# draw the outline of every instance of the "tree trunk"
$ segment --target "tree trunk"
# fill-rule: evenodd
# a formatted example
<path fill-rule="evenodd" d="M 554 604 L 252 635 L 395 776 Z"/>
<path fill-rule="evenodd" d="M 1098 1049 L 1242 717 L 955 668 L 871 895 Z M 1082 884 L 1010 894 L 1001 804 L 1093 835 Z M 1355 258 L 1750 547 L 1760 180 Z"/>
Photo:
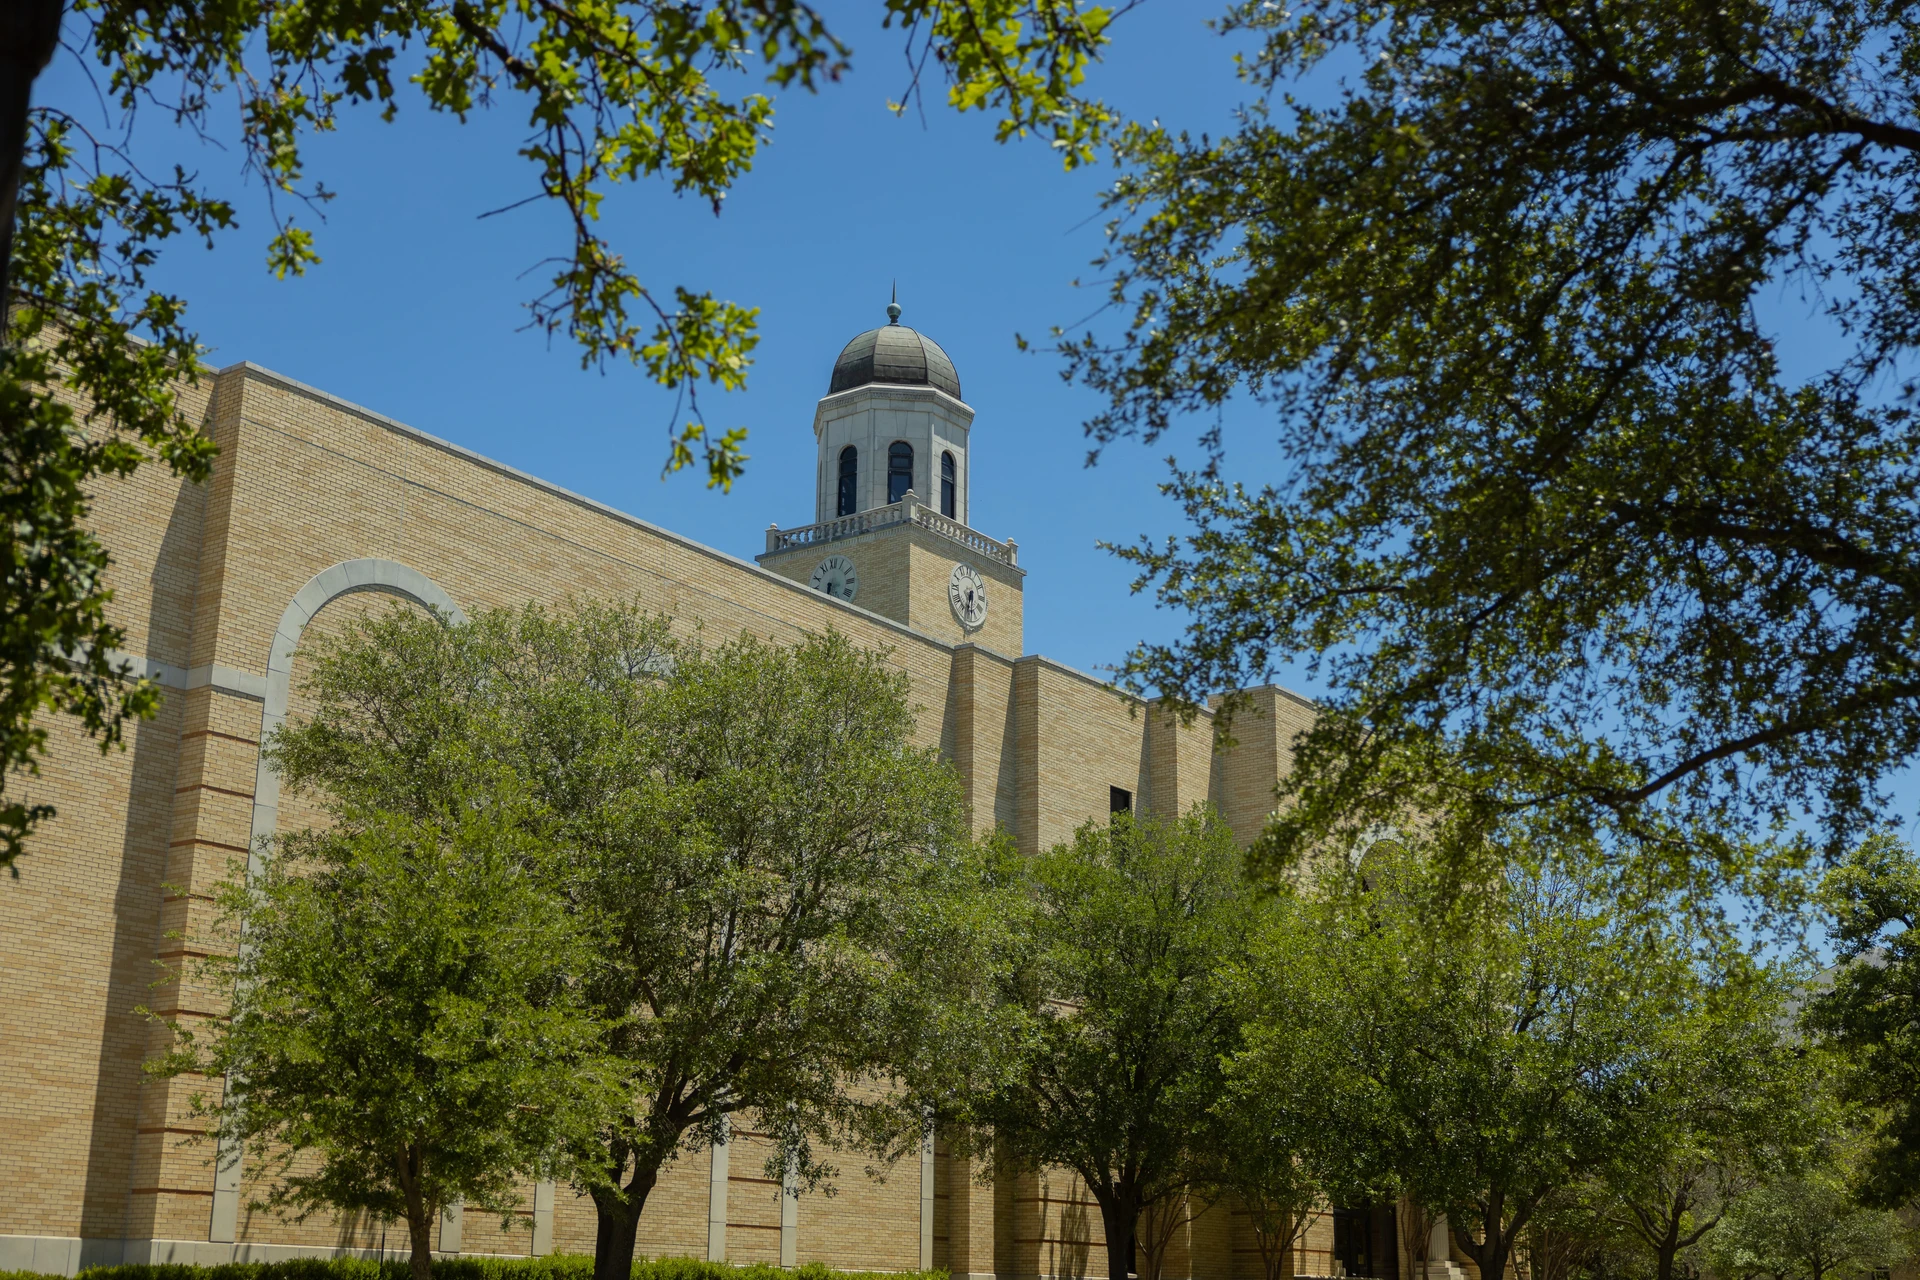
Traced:
<path fill-rule="evenodd" d="M 438 1207 L 428 1202 L 423 1190 L 424 1172 L 421 1154 L 416 1147 L 410 1146 L 399 1154 L 397 1161 L 398 1180 L 402 1191 L 411 1245 L 410 1270 L 412 1280 L 432 1280 L 433 1229 Z"/>
<path fill-rule="evenodd" d="M 1679 1248 L 1679 1220 L 1676 1216 L 1670 1224 L 1670 1228 L 1656 1250 L 1656 1280 L 1673 1280 L 1675 1262 Z"/>
<path fill-rule="evenodd" d="M 1301 1215 L 1288 1211 L 1269 1211 L 1251 1214 L 1256 1244 L 1260 1256 L 1264 1280 L 1292 1280 L 1291 1255 L 1297 1238 L 1302 1234 Z"/>
<path fill-rule="evenodd" d="M 410 1261 L 411 1280 L 432 1280 L 432 1232 L 434 1215 L 426 1210 L 415 1216 L 410 1196 L 408 1224 L 412 1250 Z"/>
<path fill-rule="evenodd" d="M 28 116 L 32 85 L 56 50 L 64 5 L 63 0 L 6 0 L 0 11 L 0 318 L 4 318 L 19 176 L 28 135 Z"/>
<path fill-rule="evenodd" d="M 1396 1219 L 1401 1235 L 1400 1243 L 1407 1256 L 1412 1274 L 1409 1280 L 1426 1280 L 1433 1227 L 1436 1223 L 1437 1215 L 1408 1195 L 1400 1200 L 1405 1209 L 1396 1213 Z"/>
<path fill-rule="evenodd" d="M 1515 1213 L 1512 1221 L 1506 1221 L 1505 1194 L 1493 1194 L 1477 1207 L 1484 1239 L 1477 1244 L 1462 1230 L 1454 1215 L 1448 1213 L 1448 1231 L 1453 1240 L 1464 1253 L 1475 1262 L 1484 1280 L 1505 1280 L 1508 1260 L 1511 1255 L 1514 1240 L 1531 1216 L 1532 1209 Z M 1540 1197 L 1536 1197 L 1530 1204 L 1537 1206 Z"/>
<path fill-rule="evenodd" d="M 657 1181 L 658 1167 L 637 1168 L 626 1186 L 602 1189 L 593 1193 L 597 1217 L 593 1280 L 631 1280 L 635 1258 L 638 1225 L 646 1202 Z"/>
<path fill-rule="evenodd" d="M 1095 1195 L 1101 1211 L 1109 1262 L 1109 1280 L 1129 1280 L 1134 1246 L 1138 1210 L 1134 1196 L 1095 1191 Z"/>
<path fill-rule="evenodd" d="M 1256 1247 L 1260 1258 L 1264 1280 L 1285 1280 L 1279 1274 L 1279 1259 L 1282 1248 L 1280 1244 L 1281 1231 L 1274 1229 L 1270 1216 L 1254 1212 L 1249 1215 L 1255 1238 Z"/>
<path fill-rule="evenodd" d="M 1163 1197 L 1138 1216 L 1136 1230 L 1136 1257 L 1144 1253 L 1143 1264 L 1139 1269 L 1140 1280 L 1161 1280 L 1165 1253 L 1177 1228 L 1178 1201 L 1176 1197 Z"/>
<path fill-rule="evenodd" d="M 639 1213 L 631 1211 L 625 1203 L 625 1197 L 617 1191 L 594 1194 L 597 1215 L 594 1266 L 594 1280 L 627 1280 L 631 1275 L 635 1257 Z"/>
<path fill-rule="evenodd" d="M 1664 1176 L 1657 1185 L 1657 1194 L 1645 1202 L 1629 1199 L 1625 1201 L 1626 1215 L 1613 1219 L 1646 1244 L 1656 1258 L 1655 1280 L 1673 1280 L 1679 1271 L 1678 1254 L 1696 1244 L 1721 1220 L 1719 1214 L 1691 1223 L 1692 1231 L 1684 1230 L 1689 1212 L 1698 1207 L 1701 1197 L 1695 1194 L 1696 1176 L 1683 1170 L 1674 1175 L 1670 1185 Z"/>
<path fill-rule="evenodd" d="M 1496 1277 L 1505 1280 L 1507 1264 L 1511 1253 L 1512 1241 L 1510 1236 L 1497 1227 L 1486 1228 L 1484 1241 L 1476 1247 L 1463 1237 L 1457 1228 L 1452 1227 L 1450 1218 L 1450 1231 L 1462 1248 L 1476 1263 L 1482 1277 Z"/>

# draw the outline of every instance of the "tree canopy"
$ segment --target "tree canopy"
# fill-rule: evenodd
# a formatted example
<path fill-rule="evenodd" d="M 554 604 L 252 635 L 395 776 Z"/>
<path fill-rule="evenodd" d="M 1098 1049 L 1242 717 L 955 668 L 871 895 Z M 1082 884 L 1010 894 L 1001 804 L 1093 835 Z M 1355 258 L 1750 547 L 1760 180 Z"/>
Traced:
<path fill-rule="evenodd" d="M 1920 934 L 1920 860 L 1909 845 L 1881 832 L 1865 842 L 1827 876 L 1824 887 L 1837 954 L 1831 985 L 1808 1001 L 1804 1016 L 1809 1027 L 1840 1052 L 1842 1095 L 1873 1110 L 1878 1122 L 1859 1161 L 1863 1190 L 1869 1203 L 1890 1208 L 1920 1197 Z"/>
<path fill-rule="evenodd" d="M 771 1177 L 830 1187 L 833 1151 L 852 1147 L 885 1160 L 918 1147 L 928 1107 L 950 1107 L 1005 1037 L 995 1002 L 1013 881 L 1002 846 L 976 844 L 964 826 L 957 777 L 933 750 L 914 746 L 907 678 L 886 660 L 831 633 L 788 646 L 743 637 L 709 647 L 673 638 L 666 620 L 629 605 L 577 604 L 565 609 L 484 610 L 459 628 L 402 608 L 363 622 L 314 656 L 317 714 L 278 733 L 273 756 L 290 781 L 411 815 L 465 794 L 476 759 L 527 791 L 526 837 L 551 857 L 550 888 L 588 955 L 570 988 L 599 1021 L 598 1058 L 614 1079 L 614 1100 L 594 1126 L 569 1133 L 566 1169 L 597 1210 L 596 1275 L 623 1280 L 631 1269 L 639 1220 L 663 1169 L 685 1151 L 723 1141 L 736 1116 L 772 1138 Z"/>
<path fill-rule="evenodd" d="M 1558 858 L 1532 872 L 1516 857 L 1498 878 L 1463 888 L 1450 880 L 1446 866 L 1397 842 L 1380 841 L 1357 866 L 1332 861 L 1317 868 L 1288 927 L 1302 932 L 1270 1003 L 1297 1007 L 1251 1038 L 1235 1075 L 1319 1111 L 1317 1135 L 1304 1154 L 1331 1196 L 1349 1203 L 1407 1196 L 1425 1211 L 1445 1215 L 1456 1247 L 1487 1275 L 1503 1274 L 1536 1216 L 1633 1147 L 1644 1157 L 1675 1093 L 1690 1085 L 1677 1071 L 1676 1037 L 1693 1031 L 1713 993 L 1687 939 L 1619 906 L 1602 885 L 1573 873 Z"/>
<path fill-rule="evenodd" d="M 1207 1112 L 1196 1152 L 1196 1180 L 1216 1199 L 1227 1199 L 1245 1215 L 1264 1280 L 1291 1280 L 1301 1239 L 1326 1212 L 1330 1146 L 1336 1138 L 1327 1122 L 1325 1085 L 1329 1077 L 1326 1055 L 1344 1053 L 1341 1045 L 1326 1038 L 1317 1019 L 1328 993 L 1320 985 L 1330 974 L 1315 958 L 1323 939 L 1308 921 L 1312 908 L 1294 894 L 1284 893 L 1265 904 L 1262 921 L 1249 949 L 1224 968 L 1242 1023 L 1241 1049 L 1225 1062 L 1221 1088 Z M 1413 1231 L 1408 1241 L 1424 1244 L 1426 1231 Z M 1417 1205 L 1408 1205 L 1407 1217 L 1421 1216 Z"/>
<path fill-rule="evenodd" d="M 149 1067 L 162 1075 L 193 1073 L 227 1081 L 220 1096 L 196 1099 L 195 1110 L 212 1118 L 225 1158 L 250 1157 L 259 1206 L 300 1219 L 317 1210 L 362 1211 L 408 1224 L 414 1280 L 428 1280 L 439 1213 L 455 1201 L 510 1214 L 525 1179 L 570 1171 L 568 1156 L 616 1104 L 619 1076 L 603 1054 L 604 1021 L 582 996 L 592 953 L 554 891 L 551 852 L 529 837 L 527 802 L 511 778 L 443 742 L 472 783 L 445 792 L 420 815 L 335 799 L 336 827 L 286 835 L 251 877 L 240 863 L 219 892 L 224 947 L 210 964 L 232 983 L 230 1015 L 198 1030 L 180 1026 L 178 1048 Z"/>
<path fill-rule="evenodd" d="M 721 1140 L 732 1118 L 745 1116 L 773 1142 L 768 1176 L 793 1178 L 803 1189 L 832 1184 L 832 1152 L 850 1145 L 888 1161 L 920 1146 L 929 1109 L 948 1105 L 1002 1038 L 991 997 L 1005 962 L 1006 850 L 972 843 L 964 823 L 958 778 L 933 750 L 914 747 L 905 675 L 832 634 L 788 648 L 746 639 L 676 652 L 674 671 L 649 690 L 641 708 L 643 785 L 616 814 L 582 813 L 599 832 L 576 888 L 602 957 L 588 990 L 599 1007 L 622 1020 L 609 1042 L 633 1101 L 598 1138 L 611 1181 L 588 1185 L 599 1213 L 596 1278 L 623 1280 L 631 1268 L 639 1217 L 663 1167 L 687 1147 Z"/>
<path fill-rule="evenodd" d="M 1755 1188 L 1795 1174 L 1835 1124 L 1830 1063 L 1792 1032 L 1788 1003 L 1801 974 L 1790 968 L 1753 966 L 1721 957 L 1724 970 L 1714 982 L 1700 984 L 1662 1028 L 1659 1071 L 1649 1075 L 1637 1119 L 1600 1166 L 1581 1207 L 1651 1262 L 1652 1280 L 1671 1280 L 1699 1269 L 1689 1261 L 1706 1255 L 1731 1206 Z"/>
<path fill-rule="evenodd" d="M 1910 1257 L 1913 1234 L 1892 1211 L 1862 1206 L 1848 1193 L 1850 1152 L 1841 1141 L 1805 1170 L 1761 1183 L 1730 1206 L 1726 1223 L 1710 1252 L 1715 1270 L 1726 1280 L 1833 1280 L 1884 1273 Z"/>
<path fill-rule="evenodd" d="M 1920 750 L 1920 656 L 1911 626 L 1920 575 L 1912 369 L 1920 318 L 1917 18 L 1907 7 L 1794 0 L 1612 4 L 1306 1 L 1235 5 L 1226 25 L 1254 46 L 1242 63 L 1252 101 L 1224 136 L 1196 139 L 1143 123 L 1121 133 L 1108 282 L 1125 333 L 1062 336 L 1070 371 L 1107 400 L 1088 427 L 1096 446 L 1130 435 L 1150 441 L 1241 396 L 1268 409 L 1279 428 L 1279 480 L 1264 486 L 1234 484 L 1210 429 L 1211 464 L 1178 469 L 1169 484 L 1194 532 L 1125 548 L 1144 589 L 1193 616 L 1184 638 L 1135 651 L 1130 678 L 1193 705 L 1293 661 L 1314 664 L 1328 687 L 1323 716 L 1304 740 L 1268 852 L 1283 862 L 1335 829 L 1352 836 L 1414 809 L 1464 814 L 1430 836 L 1462 853 L 1515 815 L 1548 812 L 1567 830 L 1594 829 L 1673 870 L 1742 868 L 1750 837 L 1809 815 L 1837 855 L 1884 804 L 1887 775 Z M 1783 317 L 1814 311 L 1814 334 L 1783 346 Z"/>

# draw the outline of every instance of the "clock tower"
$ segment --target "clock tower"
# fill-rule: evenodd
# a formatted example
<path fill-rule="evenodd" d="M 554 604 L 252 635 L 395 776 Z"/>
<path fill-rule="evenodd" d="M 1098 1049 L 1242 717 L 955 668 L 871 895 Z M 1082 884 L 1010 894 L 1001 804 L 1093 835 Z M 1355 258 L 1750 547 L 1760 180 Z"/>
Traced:
<path fill-rule="evenodd" d="M 931 339 L 901 324 L 897 297 L 887 308 L 889 324 L 860 334 L 844 346 L 814 417 L 817 456 L 814 523 L 797 528 L 768 527 L 761 566 L 832 596 L 950 642 L 973 642 L 1011 657 L 1022 654 L 1021 595 L 1024 570 L 1017 566 L 1017 545 L 980 534 L 970 526 L 970 434 L 975 411 L 962 400 L 958 374 L 944 350 Z"/>

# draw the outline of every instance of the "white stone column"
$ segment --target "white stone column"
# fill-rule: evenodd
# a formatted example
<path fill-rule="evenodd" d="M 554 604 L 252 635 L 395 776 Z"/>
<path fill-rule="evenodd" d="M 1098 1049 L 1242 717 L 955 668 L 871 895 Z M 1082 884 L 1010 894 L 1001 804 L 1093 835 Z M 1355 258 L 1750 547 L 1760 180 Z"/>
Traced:
<path fill-rule="evenodd" d="M 925 1271 L 933 1269 L 935 1210 L 935 1183 L 936 1177 L 934 1132 L 930 1119 L 925 1128 L 921 1150 L 920 1233 L 919 1269 Z"/>
<path fill-rule="evenodd" d="M 439 1252 L 447 1254 L 457 1254 L 461 1252 L 464 1214 L 463 1202 L 457 1199 L 442 1208 L 439 1232 Z"/>
<path fill-rule="evenodd" d="M 794 1162 L 789 1160 L 784 1174 L 781 1196 L 779 1243 L 779 1265 L 786 1268 L 797 1266 L 798 1182 Z"/>
<path fill-rule="evenodd" d="M 1437 1215 L 1429 1237 L 1426 1264 L 1423 1269 L 1428 1280 L 1451 1280 L 1455 1273 L 1454 1265 L 1451 1260 L 1451 1244 L 1449 1224 L 1445 1215 Z"/>
<path fill-rule="evenodd" d="M 243 1152 L 240 1147 L 221 1142 L 216 1152 L 215 1161 L 214 1190 L 210 1213 L 209 1242 L 230 1243 L 236 1242 L 242 1172 Z"/>
<path fill-rule="evenodd" d="M 531 1251 L 534 1256 L 547 1256 L 553 1252 L 553 1229 L 556 1193 L 556 1183 L 552 1180 L 541 1180 L 535 1184 L 533 1211 Z"/>

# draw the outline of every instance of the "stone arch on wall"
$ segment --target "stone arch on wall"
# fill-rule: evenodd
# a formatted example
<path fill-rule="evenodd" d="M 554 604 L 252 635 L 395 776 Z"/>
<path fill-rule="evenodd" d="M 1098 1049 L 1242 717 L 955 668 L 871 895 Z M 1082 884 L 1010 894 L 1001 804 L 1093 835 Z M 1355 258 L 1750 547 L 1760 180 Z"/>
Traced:
<path fill-rule="evenodd" d="M 270 734 L 284 723 L 290 701 L 293 658 L 307 624 L 326 604 L 341 596 L 358 593 L 384 593 L 412 600 L 456 625 L 466 622 L 466 614 L 442 587 L 420 571 L 393 560 L 369 558 L 343 561 L 315 575 L 296 593 L 284 612 L 272 639 L 268 659 L 259 742 L 263 750 Z M 258 870 L 259 844 L 276 831 L 279 800 L 279 779 L 263 755 L 257 766 L 249 845 L 249 871 Z"/>
<path fill-rule="evenodd" d="M 346 594 L 383 593 L 414 601 L 454 625 L 466 622 L 465 613 L 443 588 L 422 572 L 399 562 L 375 557 L 342 561 L 313 576 L 291 599 L 272 637 L 269 651 L 259 739 L 261 755 L 257 764 L 248 849 L 249 875 L 259 872 L 262 843 L 277 831 L 281 782 L 263 753 L 270 735 L 284 723 L 289 708 L 293 659 L 306 627 L 326 604 Z M 215 1158 L 214 1192 L 208 1239 L 213 1242 L 231 1243 L 236 1240 L 243 1159 L 223 1143 Z"/>

